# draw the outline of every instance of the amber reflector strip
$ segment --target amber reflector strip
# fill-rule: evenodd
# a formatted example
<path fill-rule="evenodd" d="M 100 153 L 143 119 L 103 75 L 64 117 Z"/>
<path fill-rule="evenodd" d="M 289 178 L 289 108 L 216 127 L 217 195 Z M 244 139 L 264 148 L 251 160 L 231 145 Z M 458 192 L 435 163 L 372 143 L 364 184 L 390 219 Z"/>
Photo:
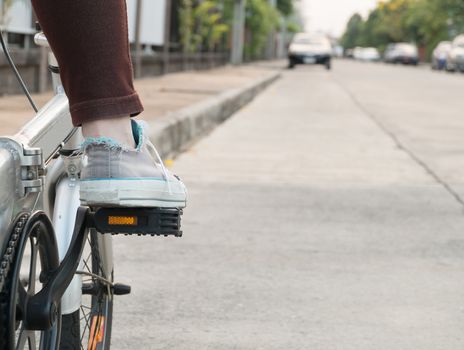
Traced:
<path fill-rule="evenodd" d="M 108 224 L 111 225 L 130 226 L 136 226 L 138 221 L 136 216 L 108 216 Z"/>
<path fill-rule="evenodd" d="M 90 330 L 89 341 L 87 349 L 90 350 L 96 350 L 98 345 L 98 344 L 102 343 L 103 339 L 104 339 L 105 323 L 105 317 L 103 316 L 93 316 Z"/>

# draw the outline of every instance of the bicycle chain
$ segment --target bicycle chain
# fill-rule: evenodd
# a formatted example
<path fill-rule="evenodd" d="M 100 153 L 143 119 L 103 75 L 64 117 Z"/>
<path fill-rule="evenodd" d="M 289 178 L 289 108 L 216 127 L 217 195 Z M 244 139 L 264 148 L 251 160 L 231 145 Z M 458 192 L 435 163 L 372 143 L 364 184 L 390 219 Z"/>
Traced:
<path fill-rule="evenodd" d="M 29 213 L 25 213 L 18 218 L 13 228 L 8 242 L 3 256 L 0 262 L 0 293 L 3 292 L 8 275 L 15 256 L 17 243 L 24 229 L 26 223 L 30 215 Z"/>
<path fill-rule="evenodd" d="M 11 276 L 9 276 L 10 271 L 15 258 L 18 242 L 21 238 L 27 221 L 30 217 L 30 213 L 24 213 L 17 218 L 13 227 L 9 232 L 10 236 L 3 256 L 0 262 L 0 349 L 5 349 L 9 344 L 7 330 L 11 320 L 8 319 L 8 314 L 10 299 L 10 283 Z"/>

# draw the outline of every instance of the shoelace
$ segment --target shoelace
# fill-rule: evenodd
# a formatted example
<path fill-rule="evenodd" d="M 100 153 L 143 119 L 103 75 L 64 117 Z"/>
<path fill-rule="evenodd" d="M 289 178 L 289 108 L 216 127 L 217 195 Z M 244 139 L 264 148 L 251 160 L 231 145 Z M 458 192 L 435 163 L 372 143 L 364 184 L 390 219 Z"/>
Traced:
<path fill-rule="evenodd" d="M 166 168 L 158 152 L 152 143 L 151 143 L 146 137 L 144 141 L 145 143 L 148 151 L 153 155 L 155 155 L 159 163 L 154 162 L 156 163 L 155 164 L 161 167 L 163 174 L 164 177 L 166 181 L 169 193 L 172 194 L 172 191 L 168 176 L 168 173 Z"/>

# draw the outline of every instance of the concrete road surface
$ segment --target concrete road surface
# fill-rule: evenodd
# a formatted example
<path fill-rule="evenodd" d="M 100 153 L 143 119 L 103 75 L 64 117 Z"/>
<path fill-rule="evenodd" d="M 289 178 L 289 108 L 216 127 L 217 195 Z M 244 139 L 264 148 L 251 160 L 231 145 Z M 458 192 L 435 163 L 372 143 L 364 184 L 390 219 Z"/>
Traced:
<path fill-rule="evenodd" d="M 184 237 L 180 239 L 115 237 L 116 275 L 120 281 L 132 283 L 133 294 L 116 300 L 113 349 L 232 349 L 385 350 L 462 349 L 464 345 L 464 222 L 462 201 L 464 172 L 464 76 L 435 73 L 427 69 L 337 61 L 331 73 L 319 67 L 301 67 L 284 73 L 282 78 L 252 103 L 176 160 L 173 168 L 188 184 L 190 200 L 184 219 Z"/>

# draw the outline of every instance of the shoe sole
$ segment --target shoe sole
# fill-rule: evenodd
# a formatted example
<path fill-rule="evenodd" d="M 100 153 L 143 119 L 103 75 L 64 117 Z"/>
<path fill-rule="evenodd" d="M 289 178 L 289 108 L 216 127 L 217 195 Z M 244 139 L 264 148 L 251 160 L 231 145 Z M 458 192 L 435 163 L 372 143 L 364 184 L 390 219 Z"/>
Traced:
<path fill-rule="evenodd" d="M 171 192 L 170 192 L 166 181 L 154 180 L 144 180 L 136 179 L 134 180 L 104 179 L 102 180 L 81 180 L 80 185 L 80 199 L 82 205 L 109 207 L 107 206 L 128 207 L 151 207 L 174 208 L 184 208 L 186 205 L 186 193 L 185 188 L 181 182 L 170 182 Z"/>

